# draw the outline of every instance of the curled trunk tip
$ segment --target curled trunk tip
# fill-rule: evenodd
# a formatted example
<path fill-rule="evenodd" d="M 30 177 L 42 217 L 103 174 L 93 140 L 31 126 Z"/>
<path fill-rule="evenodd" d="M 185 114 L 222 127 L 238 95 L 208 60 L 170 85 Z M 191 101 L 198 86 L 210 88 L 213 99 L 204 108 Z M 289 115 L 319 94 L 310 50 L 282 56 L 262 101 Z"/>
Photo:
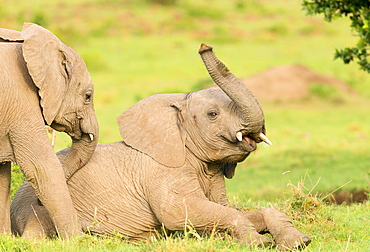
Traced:
<path fill-rule="evenodd" d="M 202 43 L 198 52 L 201 54 L 206 51 L 212 51 L 213 47 L 205 44 L 206 43 Z"/>

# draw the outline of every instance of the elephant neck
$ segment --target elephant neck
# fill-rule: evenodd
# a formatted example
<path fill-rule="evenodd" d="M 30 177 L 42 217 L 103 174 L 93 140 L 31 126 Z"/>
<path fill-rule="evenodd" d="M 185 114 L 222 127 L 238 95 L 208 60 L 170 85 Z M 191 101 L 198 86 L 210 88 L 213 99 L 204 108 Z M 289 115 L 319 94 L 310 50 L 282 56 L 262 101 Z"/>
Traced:
<path fill-rule="evenodd" d="M 203 174 L 207 175 L 212 176 L 220 170 L 221 170 L 221 163 L 220 165 L 216 165 L 213 163 L 203 161 L 196 155 L 189 150 L 187 148 L 187 153 L 185 162 L 184 166 L 189 167 L 189 168 L 194 170 L 197 174 Z"/>
<path fill-rule="evenodd" d="M 222 170 L 222 164 L 218 163 L 219 164 L 213 163 L 209 163 L 199 160 L 194 154 L 186 155 L 186 160 L 185 165 L 187 169 L 190 169 L 196 174 L 199 185 L 202 190 L 204 194 L 209 200 L 214 202 L 221 203 L 219 195 L 219 193 L 214 191 L 222 190 L 225 186 L 219 183 L 224 183 L 224 176 Z M 228 203 L 225 193 L 224 197 L 221 197 L 223 205 L 227 205 Z"/>

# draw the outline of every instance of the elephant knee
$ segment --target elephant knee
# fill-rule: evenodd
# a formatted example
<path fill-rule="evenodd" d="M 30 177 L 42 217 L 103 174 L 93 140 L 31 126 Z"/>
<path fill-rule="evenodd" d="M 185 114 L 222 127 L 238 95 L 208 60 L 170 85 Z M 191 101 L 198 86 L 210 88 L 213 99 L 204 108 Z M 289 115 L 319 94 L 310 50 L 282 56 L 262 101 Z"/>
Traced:
<path fill-rule="evenodd" d="M 171 218 L 167 217 L 162 220 L 161 223 L 166 229 L 174 231 L 179 230 L 184 230 L 186 224 L 186 220 L 185 219 L 181 219 L 177 217 L 172 216 Z"/>
<path fill-rule="evenodd" d="M 27 226 L 24 230 L 22 234 L 21 235 L 22 238 L 29 240 L 36 239 L 40 239 L 48 237 L 42 229 L 35 228 L 30 226 Z"/>

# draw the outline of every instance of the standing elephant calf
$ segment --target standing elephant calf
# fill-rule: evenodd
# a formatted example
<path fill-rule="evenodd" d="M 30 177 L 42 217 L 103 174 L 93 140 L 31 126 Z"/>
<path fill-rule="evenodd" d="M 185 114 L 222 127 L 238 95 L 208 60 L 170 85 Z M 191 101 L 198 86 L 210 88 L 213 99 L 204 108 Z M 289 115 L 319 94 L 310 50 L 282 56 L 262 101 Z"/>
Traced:
<path fill-rule="evenodd" d="M 72 174 L 86 163 L 90 158 L 94 151 L 98 141 L 98 124 L 93 107 L 94 86 L 84 61 L 74 50 L 62 42 L 50 31 L 36 24 L 25 23 L 21 32 L 7 29 L 0 28 L 0 234 L 11 234 L 10 205 L 11 162 L 17 163 L 28 181 L 32 184 L 35 192 L 50 214 L 59 231 L 61 237 L 67 238 L 81 233 L 81 229 L 65 179 L 65 173 Z M 46 124 L 58 131 L 65 132 L 72 138 L 72 145 L 70 151 L 63 160 L 59 161 L 49 141 L 45 126 Z"/>
<path fill-rule="evenodd" d="M 267 208 L 244 214 L 230 207 L 226 194 L 224 176 L 232 177 L 237 163 L 245 160 L 250 153 L 256 149 L 256 143 L 263 141 L 270 143 L 265 134 L 264 118 L 261 106 L 253 95 L 214 55 L 211 47 L 202 44 L 200 54 L 212 78 L 219 87 L 215 87 L 187 94 L 159 94 L 151 96 L 132 106 L 118 117 L 119 128 L 124 141 L 110 144 L 99 144 L 90 161 L 72 176 L 67 178 L 70 192 L 84 229 L 96 234 L 112 234 L 116 231 L 133 240 L 147 238 L 162 230 L 163 226 L 169 230 L 183 230 L 187 223 L 200 231 L 212 230 L 215 226 L 219 230 L 224 230 L 245 244 L 254 244 L 260 246 L 271 246 L 273 241 L 262 233 L 270 232 L 278 247 L 284 249 L 293 249 L 297 247 L 304 247 L 310 242 L 310 238 L 295 229 L 287 216 L 273 209 Z M 14 233 L 24 236 L 54 236 L 56 232 L 48 215 L 38 201 L 29 184 L 25 183 L 17 193 L 11 207 L 12 228 Z M 68 148 L 58 153 L 59 159 L 63 157 L 68 151 Z"/>

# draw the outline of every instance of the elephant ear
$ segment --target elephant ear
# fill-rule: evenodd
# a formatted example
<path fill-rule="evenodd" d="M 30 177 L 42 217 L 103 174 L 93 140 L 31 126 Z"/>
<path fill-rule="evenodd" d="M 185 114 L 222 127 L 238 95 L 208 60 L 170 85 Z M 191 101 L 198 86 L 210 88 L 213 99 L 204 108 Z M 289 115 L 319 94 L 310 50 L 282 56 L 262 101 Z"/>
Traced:
<path fill-rule="evenodd" d="M 21 32 L 13 30 L 2 28 L 0 28 L 0 42 L 23 42 L 23 38 L 21 36 Z"/>
<path fill-rule="evenodd" d="M 57 114 L 64 99 L 71 76 L 72 66 L 67 53 L 68 47 L 61 42 L 54 34 L 42 27 L 35 24 L 25 23 L 22 30 L 21 35 L 24 40 L 22 47 L 23 55 L 26 62 L 29 73 L 33 81 L 39 90 L 39 95 L 41 99 L 40 103 L 43 110 L 44 118 L 47 124 L 51 125 Z"/>
<path fill-rule="evenodd" d="M 173 104 L 181 100 L 185 99 L 186 94 L 155 94 L 137 103 L 125 111 L 117 117 L 120 133 L 125 143 L 133 148 L 146 154 L 161 164 L 170 167 L 179 167 L 183 165 L 185 161 L 185 135 L 179 122 L 179 110 Z"/>

